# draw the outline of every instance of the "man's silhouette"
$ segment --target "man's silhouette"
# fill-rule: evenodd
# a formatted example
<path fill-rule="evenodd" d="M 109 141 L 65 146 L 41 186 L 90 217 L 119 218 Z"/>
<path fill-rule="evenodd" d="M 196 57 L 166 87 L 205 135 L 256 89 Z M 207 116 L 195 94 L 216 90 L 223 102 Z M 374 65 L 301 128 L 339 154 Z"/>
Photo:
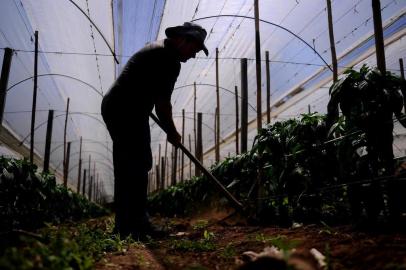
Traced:
<path fill-rule="evenodd" d="M 208 55 L 208 51 L 204 44 L 207 33 L 201 26 L 187 22 L 180 26 L 172 27 L 165 29 L 166 39 L 149 44 L 131 57 L 119 76 L 103 99 L 101 108 L 103 117 L 113 142 L 113 158 L 115 183 L 114 187 L 115 231 L 123 235 L 131 234 L 136 237 L 154 236 L 157 232 L 151 224 L 146 209 L 148 173 L 152 166 L 152 156 L 150 146 L 149 116 L 154 106 L 157 115 L 167 131 L 168 141 L 177 146 L 181 138 L 175 127 L 172 116 L 171 95 L 181 67 L 180 62 L 185 62 L 189 59 L 195 57 L 196 53 L 202 50 Z"/>

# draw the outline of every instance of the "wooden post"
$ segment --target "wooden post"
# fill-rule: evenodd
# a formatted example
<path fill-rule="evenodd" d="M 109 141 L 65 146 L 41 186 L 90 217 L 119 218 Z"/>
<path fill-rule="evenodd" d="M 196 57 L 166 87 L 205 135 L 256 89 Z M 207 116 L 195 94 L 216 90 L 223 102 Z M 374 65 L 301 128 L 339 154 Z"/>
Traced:
<path fill-rule="evenodd" d="M 217 157 L 217 117 L 218 109 L 216 106 L 214 116 L 214 144 L 215 152 L 215 156 L 214 158 L 215 162 L 218 162 Z"/>
<path fill-rule="evenodd" d="M 241 59 L 241 151 L 239 152 L 243 153 L 247 151 L 247 143 L 248 121 L 248 87 L 247 66 L 247 60 L 248 59 L 245 58 Z"/>
<path fill-rule="evenodd" d="M 193 113 L 194 129 L 194 151 L 196 156 L 197 146 L 197 138 L 196 123 L 197 119 L 196 118 L 196 105 L 197 101 L 196 90 L 196 82 L 194 82 L 194 102 Z"/>
<path fill-rule="evenodd" d="M 64 186 L 67 187 L 68 178 L 69 170 L 70 155 L 71 143 L 72 142 L 68 142 L 67 146 L 66 161 L 64 168 Z"/>
<path fill-rule="evenodd" d="M 215 134 L 216 133 L 215 139 L 216 137 L 215 146 L 215 158 L 216 162 L 219 162 L 220 158 L 220 109 L 220 104 L 219 85 L 219 63 L 218 56 L 219 52 L 217 47 L 216 50 L 216 117 L 215 115 L 216 120 L 215 122 L 216 124 Z"/>
<path fill-rule="evenodd" d="M 202 113 L 199 112 L 197 115 L 197 142 L 196 153 L 196 157 L 201 163 L 203 158 L 202 156 L 203 154 L 202 139 Z M 200 169 L 196 166 L 195 167 L 195 175 L 200 177 L 201 173 Z"/>
<path fill-rule="evenodd" d="M 374 25 L 374 32 L 375 40 L 376 52 L 377 64 L 378 68 L 383 75 L 386 73 L 386 65 L 385 56 L 384 45 L 383 30 L 382 26 L 381 7 L 380 0 L 372 0 L 373 17 Z"/>
<path fill-rule="evenodd" d="M 98 196 L 98 185 L 99 177 L 99 173 L 97 173 L 95 182 L 94 187 L 94 201 L 97 202 Z"/>
<path fill-rule="evenodd" d="M 94 194 L 93 199 L 94 197 L 94 202 L 97 203 L 98 197 L 98 173 L 97 173 L 95 182 L 94 187 Z"/>
<path fill-rule="evenodd" d="M 4 110 L 5 106 L 7 89 L 8 85 L 9 75 L 11 66 L 12 56 L 13 52 L 11 48 L 5 48 L 1 73 L 0 82 L 0 132 L 3 118 Z"/>
<path fill-rule="evenodd" d="M 163 189 L 161 185 L 161 177 L 162 179 L 161 172 L 161 144 L 159 144 L 158 157 L 158 164 L 157 162 L 159 173 L 159 177 L 157 179 L 157 188 L 159 189 Z"/>
<path fill-rule="evenodd" d="M 155 166 L 156 174 L 156 188 L 154 189 L 159 190 L 161 189 L 160 184 L 160 169 L 159 162 L 157 162 Z"/>
<path fill-rule="evenodd" d="M 168 159 L 167 154 L 168 142 L 166 139 L 165 145 L 165 149 L 164 156 L 165 154 L 164 170 L 165 174 L 164 172 L 162 176 L 163 189 L 167 188 L 166 181 L 168 178 L 167 174 L 168 174 L 169 169 L 168 168 Z"/>
<path fill-rule="evenodd" d="M 192 162 L 189 158 L 189 179 L 191 179 L 192 175 Z M 189 150 L 192 154 L 192 147 L 191 140 L 191 136 L 192 135 L 188 134 L 189 144 Z"/>
<path fill-rule="evenodd" d="M 239 152 L 239 115 L 238 98 L 238 88 L 239 87 L 235 86 L 235 101 L 236 119 L 236 129 L 235 133 L 236 137 L 236 153 L 238 156 Z"/>
<path fill-rule="evenodd" d="M 88 170 L 84 169 L 83 176 L 83 180 L 82 191 L 82 195 L 85 196 L 86 192 L 86 181 L 87 171 Z"/>
<path fill-rule="evenodd" d="M 88 163 L 89 161 L 88 170 L 89 179 L 90 179 L 91 171 L 91 155 L 89 155 L 89 160 Z"/>
<path fill-rule="evenodd" d="M 64 148 L 63 160 L 64 170 L 65 172 L 66 162 L 66 143 L 67 129 L 67 125 L 69 110 L 69 106 L 70 100 L 68 97 L 67 102 L 66 113 L 65 117 L 64 134 L 63 144 Z"/>
<path fill-rule="evenodd" d="M 77 189 L 77 193 L 81 192 L 80 191 L 81 178 L 82 164 L 82 135 L 80 138 L 80 142 L 79 157 L 78 174 Z"/>
<path fill-rule="evenodd" d="M 255 36 L 256 58 L 256 71 L 257 93 L 257 126 L 258 132 L 262 127 L 262 107 L 261 86 L 261 51 L 260 42 L 259 21 L 259 7 L 258 0 L 254 0 L 255 20 Z"/>
<path fill-rule="evenodd" d="M 184 141 L 185 131 L 185 111 L 186 110 L 182 109 L 182 137 L 181 141 L 184 146 L 185 139 Z M 182 151 L 181 156 L 181 175 L 180 179 L 182 183 L 184 180 L 184 154 Z"/>
<path fill-rule="evenodd" d="M 54 110 L 49 110 L 48 117 L 47 127 L 46 134 L 46 140 L 45 147 L 44 160 L 43 171 L 47 173 L 49 172 L 50 154 L 50 152 L 52 137 L 53 124 Z"/>
<path fill-rule="evenodd" d="M 93 174 L 93 180 L 95 180 L 96 170 L 96 163 L 94 160 Z"/>
<path fill-rule="evenodd" d="M 171 158 L 171 180 L 170 185 L 174 185 L 175 184 L 176 174 L 176 170 L 174 169 L 175 159 L 174 151 L 175 147 L 173 146 L 172 145 Z"/>
<path fill-rule="evenodd" d="M 401 57 L 399 60 L 400 72 L 402 80 L 405 81 L 405 77 L 404 70 L 403 60 Z M 401 90 L 403 97 L 404 101 L 405 113 L 406 111 L 406 85 L 405 87 L 406 82 L 405 82 L 402 85 Z"/>
<path fill-rule="evenodd" d="M 169 175 L 170 171 L 169 162 L 169 157 L 166 157 L 165 160 L 166 172 L 165 183 L 165 187 L 168 187 L 169 185 L 169 179 L 170 181 Z M 172 156 L 172 153 L 171 154 Z"/>
<path fill-rule="evenodd" d="M 34 81 L 32 107 L 31 127 L 30 146 L 30 162 L 33 163 L 34 159 L 34 144 L 35 124 L 36 108 L 37 90 L 38 70 L 38 31 L 35 31 L 35 44 L 34 65 Z"/>
<path fill-rule="evenodd" d="M 308 114 L 312 113 L 311 112 L 311 106 L 312 105 L 308 104 Z"/>
<path fill-rule="evenodd" d="M 93 179 L 93 175 L 91 175 L 90 178 L 89 186 L 88 191 L 88 198 L 91 202 L 92 198 L 92 189 Z"/>
<path fill-rule="evenodd" d="M 166 167 L 165 161 L 165 157 L 162 156 L 161 159 L 161 181 L 160 186 L 163 191 L 165 188 L 164 182 L 165 176 L 165 165 Z"/>
<path fill-rule="evenodd" d="M 173 162 L 174 160 L 173 167 L 173 174 L 172 185 L 176 185 L 177 183 L 177 175 L 178 161 L 177 163 L 178 155 L 178 148 L 174 147 L 173 149 L 174 157 Z"/>
<path fill-rule="evenodd" d="M 338 68 L 336 52 L 335 41 L 334 35 L 333 20 L 332 13 L 331 0 L 326 0 L 327 2 L 328 25 L 329 32 L 329 36 L 331 52 L 332 61 L 333 75 L 333 81 L 336 82 L 338 78 Z"/>
<path fill-rule="evenodd" d="M 271 120 L 271 116 L 270 111 L 271 111 L 270 102 L 270 98 L 271 94 L 270 89 L 270 64 L 269 55 L 269 51 L 266 51 L 265 55 L 266 57 L 266 92 L 267 96 L 266 100 L 267 104 L 267 124 L 269 124 Z"/>

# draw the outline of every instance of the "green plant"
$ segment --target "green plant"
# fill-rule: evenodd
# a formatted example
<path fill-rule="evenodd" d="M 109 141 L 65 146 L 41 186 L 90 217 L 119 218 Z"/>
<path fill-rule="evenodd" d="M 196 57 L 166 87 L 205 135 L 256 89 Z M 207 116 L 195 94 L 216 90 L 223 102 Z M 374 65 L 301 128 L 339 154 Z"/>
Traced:
<path fill-rule="evenodd" d="M 224 249 L 223 247 L 220 253 L 220 257 L 225 258 L 223 259 L 227 259 L 234 258 L 237 254 L 237 252 L 234 246 L 233 247 L 233 243 L 228 243 L 226 247 L 225 245 Z"/>
<path fill-rule="evenodd" d="M 173 240 L 171 244 L 171 248 L 176 250 L 189 251 L 194 251 L 198 252 L 207 251 L 211 251 L 216 249 L 216 245 L 213 241 L 215 236 L 213 232 L 210 232 L 206 230 L 203 233 L 202 238 L 197 240 L 184 239 L 178 240 Z"/>
<path fill-rule="evenodd" d="M 124 252 L 130 245 L 134 244 L 133 240 L 129 239 L 122 240 L 117 236 L 106 230 L 106 223 L 112 223 L 112 217 L 105 219 L 101 219 L 99 222 L 93 223 L 88 222 L 77 225 L 56 226 L 50 225 L 42 229 L 38 232 L 40 237 L 33 237 L 24 235 L 20 236 L 18 241 L 0 253 L 0 269 L 91 269 L 96 261 L 102 258 L 105 252 Z"/>
<path fill-rule="evenodd" d="M 206 220 L 199 220 L 192 226 L 193 228 L 193 230 L 200 230 L 206 228 L 208 225 L 208 221 Z"/>
<path fill-rule="evenodd" d="M 378 69 L 370 69 L 365 65 L 358 71 L 350 69 L 345 72 L 343 77 L 331 86 L 330 91 L 331 97 L 328 106 L 327 125 L 331 136 L 337 129 L 337 125 L 341 125 L 345 136 L 338 145 L 336 153 L 340 164 L 340 176 L 342 181 L 351 182 L 359 180 L 393 175 L 394 169 L 393 140 L 393 114 L 401 124 L 406 128 L 406 120 L 402 112 L 406 92 L 405 81 L 389 72 L 382 74 Z M 364 201 L 367 213 L 370 218 L 374 219 L 383 208 L 384 204 L 380 183 L 373 183 L 366 187 L 355 185 L 351 186 L 348 191 L 349 198 L 354 216 L 359 217 L 362 211 L 360 202 Z M 396 185 L 389 184 L 389 211 L 393 214 L 398 214 L 399 210 L 396 202 Z M 339 108 L 343 114 L 339 121 Z"/>
<path fill-rule="evenodd" d="M 106 210 L 88 200 L 82 196 L 75 193 L 71 190 L 57 184 L 54 176 L 50 174 L 38 173 L 36 165 L 30 164 L 26 159 L 20 160 L 0 157 L 0 221 L 0 232 L 6 232 L 15 229 L 22 229 L 29 230 L 39 228 L 43 226 L 47 223 L 58 223 L 86 218 L 99 216 L 107 214 Z"/>

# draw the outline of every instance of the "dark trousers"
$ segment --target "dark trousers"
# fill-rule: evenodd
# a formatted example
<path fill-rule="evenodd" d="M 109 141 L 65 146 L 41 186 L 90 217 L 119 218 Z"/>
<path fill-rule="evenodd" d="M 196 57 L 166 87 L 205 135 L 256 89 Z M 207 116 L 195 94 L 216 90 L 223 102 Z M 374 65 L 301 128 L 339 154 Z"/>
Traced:
<path fill-rule="evenodd" d="M 114 187 L 114 193 L 115 227 L 115 231 L 126 234 L 142 230 L 149 221 L 146 207 L 147 199 L 148 172 L 152 166 L 152 157 L 150 145 L 150 134 L 148 117 L 140 117 L 137 119 L 125 119 L 117 117 L 110 118 L 103 115 L 105 121 L 113 142 Z M 130 128 L 129 124 L 135 126 Z"/>

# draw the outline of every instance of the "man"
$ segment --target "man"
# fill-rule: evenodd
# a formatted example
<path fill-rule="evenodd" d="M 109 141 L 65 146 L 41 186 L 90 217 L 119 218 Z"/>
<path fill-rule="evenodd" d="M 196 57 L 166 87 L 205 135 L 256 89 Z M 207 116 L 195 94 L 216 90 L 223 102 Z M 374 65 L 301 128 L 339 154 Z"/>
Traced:
<path fill-rule="evenodd" d="M 208 55 L 208 51 L 204 44 L 207 33 L 201 26 L 187 22 L 180 26 L 167 28 L 165 32 L 167 39 L 149 44 L 132 56 L 115 82 L 103 99 L 101 108 L 103 117 L 113 142 L 113 159 L 115 183 L 114 187 L 115 231 L 125 236 L 130 234 L 134 237 L 144 237 L 148 235 L 154 236 L 157 232 L 151 224 L 146 210 L 148 173 L 152 166 L 152 156 L 150 146 L 149 116 L 154 106 L 157 115 L 167 131 L 168 141 L 176 146 L 180 143 L 181 137 L 177 131 L 172 118 L 171 94 L 180 71 L 180 62 L 185 62 L 189 59 L 195 57 L 196 53 L 202 50 Z"/>

